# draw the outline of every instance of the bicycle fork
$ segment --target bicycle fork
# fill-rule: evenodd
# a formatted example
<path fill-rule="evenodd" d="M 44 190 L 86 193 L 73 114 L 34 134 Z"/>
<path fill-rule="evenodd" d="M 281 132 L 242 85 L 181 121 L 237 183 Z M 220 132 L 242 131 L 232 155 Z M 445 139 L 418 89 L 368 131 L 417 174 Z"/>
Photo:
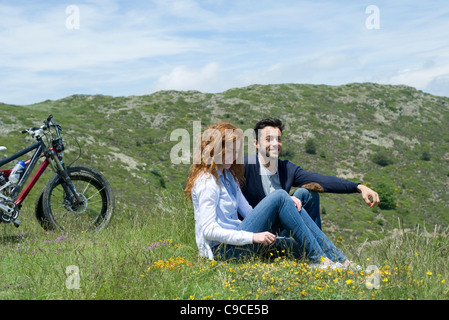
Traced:
<path fill-rule="evenodd" d="M 69 201 L 68 206 L 72 211 L 76 211 L 76 207 L 77 208 L 84 205 L 84 201 L 85 199 L 82 195 L 78 193 L 75 186 L 71 180 L 69 174 L 68 174 L 63 161 L 59 157 L 54 150 L 50 150 L 48 155 L 46 156 L 52 166 L 54 170 L 62 179 L 61 185 L 67 197 L 66 201 Z"/>

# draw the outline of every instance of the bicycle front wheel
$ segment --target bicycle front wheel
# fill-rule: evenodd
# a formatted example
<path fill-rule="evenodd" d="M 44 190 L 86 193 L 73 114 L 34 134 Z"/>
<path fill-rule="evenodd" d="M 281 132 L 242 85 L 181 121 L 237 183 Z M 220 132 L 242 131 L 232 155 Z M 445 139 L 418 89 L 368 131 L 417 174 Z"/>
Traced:
<path fill-rule="evenodd" d="M 71 199 L 72 195 L 66 193 L 67 187 L 63 188 L 64 180 L 58 175 L 53 176 L 45 187 L 42 196 L 42 203 L 43 213 L 48 229 L 59 230 L 67 232 L 77 232 L 93 230 L 101 230 L 107 225 L 111 218 L 114 208 L 114 198 L 111 186 L 101 173 L 87 166 L 76 166 L 72 167 L 67 167 L 67 172 L 78 194 L 83 200 L 81 204 L 74 205 Z M 73 187 L 68 186 L 70 190 Z"/>

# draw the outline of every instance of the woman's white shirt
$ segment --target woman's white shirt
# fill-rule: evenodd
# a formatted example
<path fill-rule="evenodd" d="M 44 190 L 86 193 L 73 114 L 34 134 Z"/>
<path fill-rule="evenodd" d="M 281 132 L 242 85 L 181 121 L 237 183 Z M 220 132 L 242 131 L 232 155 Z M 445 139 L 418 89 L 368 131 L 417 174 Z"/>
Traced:
<path fill-rule="evenodd" d="M 239 186 L 235 181 L 230 171 L 225 169 L 223 174 L 217 170 L 220 186 L 213 175 L 204 173 L 199 176 L 195 181 L 191 192 L 195 219 L 195 231 L 196 241 L 200 255 L 208 258 L 213 259 L 212 247 L 220 243 L 224 243 L 234 245 L 244 245 L 252 243 L 253 233 L 245 231 L 235 230 L 240 224 L 238 213 L 244 218 L 252 209 L 246 199 L 243 195 Z"/>

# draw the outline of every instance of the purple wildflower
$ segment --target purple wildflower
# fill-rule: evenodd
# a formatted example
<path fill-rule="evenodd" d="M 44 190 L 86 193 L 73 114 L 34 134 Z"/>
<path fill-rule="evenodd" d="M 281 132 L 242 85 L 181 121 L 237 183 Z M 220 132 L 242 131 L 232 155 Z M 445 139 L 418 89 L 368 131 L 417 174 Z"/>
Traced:
<path fill-rule="evenodd" d="M 67 237 L 66 238 L 63 234 L 62 236 L 58 237 L 56 240 L 57 243 L 61 242 L 61 241 L 66 239 Z"/>
<path fill-rule="evenodd" d="M 143 249 L 146 250 L 152 250 L 159 247 L 163 246 L 167 246 L 171 244 L 172 241 L 169 239 L 162 239 L 164 240 L 154 242 L 152 243 L 148 246 Z"/>
<path fill-rule="evenodd" d="M 59 237 L 57 237 L 57 238 L 53 240 L 54 239 L 47 239 L 42 242 L 44 243 L 49 243 L 54 242 L 59 243 L 63 240 L 67 239 L 67 237 L 63 235 Z"/>

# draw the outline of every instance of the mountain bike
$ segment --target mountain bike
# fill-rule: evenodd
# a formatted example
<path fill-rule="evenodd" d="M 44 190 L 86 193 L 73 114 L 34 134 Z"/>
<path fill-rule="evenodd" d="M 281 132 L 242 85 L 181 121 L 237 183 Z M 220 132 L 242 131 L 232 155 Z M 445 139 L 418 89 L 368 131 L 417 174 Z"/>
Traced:
<path fill-rule="evenodd" d="M 13 170 L 14 168 L 0 170 L 0 223 L 12 223 L 18 228 L 22 223 L 18 218 L 23 203 L 32 189 L 50 164 L 55 173 L 38 195 L 35 206 L 35 215 L 42 227 L 46 230 L 60 230 L 66 232 L 75 232 L 93 230 L 102 230 L 109 222 L 113 213 L 115 202 L 111 186 L 103 175 L 96 170 L 84 165 L 65 166 L 64 160 L 64 151 L 65 147 L 61 135 L 62 127 L 54 122 L 53 116 L 51 114 L 44 122 L 42 126 L 29 128 L 21 131 L 23 134 L 27 133 L 38 141 L 34 144 L 0 161 L 0 167 L 13 162 L 28 153 L 34 151 L 30 159 L 24 162 L 23 172 L 20 177 L 15 176 L 14 182 L 9 180 L 11 174 L 17 174 Z M 27 185 L 26 184 L 35 166 L 41 158 L 45 159 Z M 0 146 L 0 152 L 7 149 Z"/>

